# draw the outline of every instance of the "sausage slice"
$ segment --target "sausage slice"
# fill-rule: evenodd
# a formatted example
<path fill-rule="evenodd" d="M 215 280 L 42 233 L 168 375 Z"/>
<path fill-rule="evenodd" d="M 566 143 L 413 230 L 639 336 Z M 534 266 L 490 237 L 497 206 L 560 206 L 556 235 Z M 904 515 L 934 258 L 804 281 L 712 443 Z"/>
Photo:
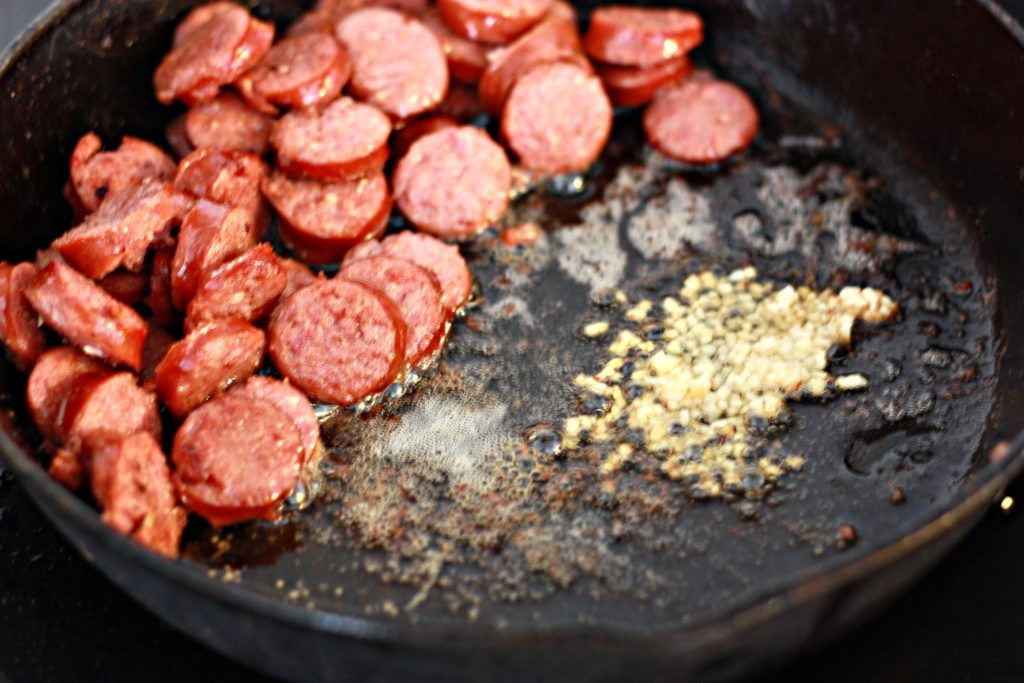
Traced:
<path fill-rule="evenodd" d="M 149 142 L 130 136 L 124 137 L 119 148 L 113 151 L 101 152 L 102 144 L 96 133 L 90 132 L 80 139 L 73 150 L 70 163 L 71 187 L 76 199 L 87 214 L 98 209 L 106 196 L 125 190 L 140 184 L 147 179 L 172 180 L 177 166 L 172 159 L 160 149 Z"/>
<path fill-rule="evenodd" d="M 553 4 L 553 0 L 438 0 L 437 6 L 441 17 L 450 29 L 465 37 L 476 41 L 496 43 L 507 43 L 514 39 L 538 22 L 547 14 Z"/>
<path fill-rule="evenodd" d="M 40 326 L 39 319 L 25 295 L 26 288 L 39 272 L 37 267 L 31 263 L 22 263 L 11 265 L 5 262 L 0 262 L 0 337 L 16 366 L 25 371 L 32 367 L 46 348 L 46 338 Z"/>
<path fill-rule="evenodd" d="M 640 67 L 605 65 L 598 67 L 597 71 L 613 104 L 617 106 L 631 107 L 645 104 L 651 101 L 657 93 L 667 87 L 685 80 L 692 73 L 692 64 L 687 56 L 683 56 L 665 61 L 653 66 L 644 68 Z"/>
<path fill-rule="evenodd" d="M 352 66 L 346 51 L 330 34 L 311 32 L 302 35 L 286 38 L 271 48 L 264 58 L 250 71 L 239 79 L 237 86 L 243 97 L 254 107 L 272 116 L 277 113 L 277 106 L 304 108 L 324 105 L 336 99 L 351 76 Z"/>
<path fill-rule="evenodd" d="M 161 433 L 161 424 L 155 395 L 138 386 L 135 375 L 127 372 L 103 372 L 76 377 L 60 411 L 62 443 L 68 451 L 79 455 L 83 464 L 87 463 L 97 439 L 108 436 L 128 436 L 142 431 L 159 440 Z"/>
<path fill-rule="evenodd" d="M 248 248 L 251 229 L 248 214 L 243 210 L 201 199 L 185 218 L 179 233 L 171 268 L 171 284 L 172 300 L 177 310 L 185 310 L 205 276 L 221 264 L 241 254 Z"/>
<path fill-rule="evenodd" d="M 468 39 L 452 31 L 436 13 L 432 12 L 423 18 L 423 23 L 432 31 L 439 41 L 447 62 L 450 78 L 463 84 L 476 84 L 487 65 L 486 48 L 479 43 Z"/>
<path fill-rule="evenodd" d="M 184 122 L 186 135 L 192 147 L 206 149 L 235 150 L 263 155 L 267 150 L 269 133 L 272 121 L 269 116 L 254 109 L 233 93 L 224 91 L 211 100 L 191 107 L 185 116 Z"/>
<path fill-rule="evenodd" d="M 588 32 L 584 38 L 584 46 L 588 54 L 595 59 L 610 64 L 645 67 L 683 56 L 703 41 L 703 22 L 697 13 L 671 8 L 614 6 L 596 8 L 591 15 Z"/>
<path fill-rule="evenodd" d="M 86 375 L 97 374 L 108 370 L 105 365 L 72 346 L 60 346 L 44 352 L 33 367 L 28 379 L 26 391 L 26 403 L 34 423 L 45 439 L 54 444 L 61 442 L 61 412 L 64 402 L 77 380 Z"/>
<path fill-rule="evenodd" d="M 307 396 L 287 382 L 263 376 L 253 376 L 241 384 L 231 389 L 228 395 L 248 397 L 269 402 L 276 407 L 291 420 L 302 438 L 304 460 L 308 462 L 316 458 L 318 452 L 321 448 L 319 423 Z"/>
<path fill-rule="evenodd" d="M 260 241 L 269 222 L 269 210 L 260 192 L 260 183 L 268 172 L 268 166 L 257 154 L 231 150 L 201 149 L 186 157 L 180 162 L 175 182 L 177 188 L 194 196 L 245 210 L 249 217 L 250 229 L 249 242 L 253 246 Z"/>
<path fill-rule="evenodd" d="M 235 318 L 247 321 L 259 321 L 271 312 L 287 283 L 288 276 L 269 244 L 261 244 L 213 270 L 203 281 L 188 307 L 185 325 L 186 332 L 208 322 L 220 319 Z"/>

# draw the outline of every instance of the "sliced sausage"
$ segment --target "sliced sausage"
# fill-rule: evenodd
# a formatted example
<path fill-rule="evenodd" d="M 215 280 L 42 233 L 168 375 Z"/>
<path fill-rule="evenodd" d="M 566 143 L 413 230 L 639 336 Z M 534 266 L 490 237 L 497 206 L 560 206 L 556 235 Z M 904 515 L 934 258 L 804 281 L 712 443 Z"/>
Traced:
<path fill-rule="evenodd" d="M 48 468 L 48 472 L 52 478 L 69 490 L 78 491 L 84 483 L 86 475 L 85 466 L 79 455 L 65 448 L 58 448 L 54 453 Z"/>
<path fill-rule="evenodd" d="M 205 276 L 221 264 L 241 254 L 248 248 L 251 229 L 246 211 L 206 200 L 199 200 L 185 218 L 180 230 L 172 262 L 171 277 L 172 300 L 177 310 L 185 310 Z"/>
<path fill-rule="evenodd" d="M 444 98 L 448 85 L 448 68 L 444 52 L 435 34 L 420 21 L 400 12 L 383 8 L 367 8 L 348 14 L 339 21 L 336 27 L 336 35 L 348 51 L 353 61 L 353 70 L 350 87 L 355 96 L 378 107 L 397 119 L 405 119 L 436 107 Z"/>
<path fill-rule="evenodd" d="M 476 84 L 487 65 L 486 49 L 483 45 L 453 32 L 441 19 L 437 14 L 432 12 L 423 18 L 423 23 L 432 31 L 439 41 L 443 52 L 447 60 L 449 74 L 451 79 L 466 84 Z"/>
<path fill-rule="evenodd" d="M 270 356 L 281 374 L 315 400 L 340 405 L 350 405 L 386 388 L 397 376 L 404 362 L 406 329 L 400 312 L 387 296 L 375 288 L 342 278 L 317 282 L 297 292 L 279 306 L 272 315 L 268 331 Z"/>
<path fill-rule="evenodd" d="M 270 117 L 252 108 L 236 95 L 230 92 L 224 91 L 208 102 L 199 103 L 188 110 L 184 122 L 186 134 L 192 147 L 206 149 L 235 150 L 263 155 L 267 151 L 269 134 L 272 121 Z"/>
<path fill-rule="evenodd" d="M 87 276 L 98 279 L 122 267 L 134 272 L 141 271 L 148 250 L 155 242 L 166 238 L 174 227 L 179 225 L 192 204 L 192 199 L 165 182 L 148 182 L 109 195 L 100 208 L 82 223 L 55 240 L 51 246 L 60 252 L 61 256 Z"/>
<path fill-rule="evenodd" d="M 225 390 L 233 383 L 245 380 L 260 367 L 265 349 L 265 336 L 263 331 L 241 320 L 230 319 L 212 322 L 196 329 L 171 347 L 156 369 L 155 380 L 158 395 L 174 416 L 182 418 L 212 396 Z"/>
<path fill-rule="evenodd" d="M 186 511 L 178 504 L 166 457 L 156 439 L 150 434 L 143 432 L 131 436 L 99 440 L 90 458 L 90 475 L 92 492 L 102 511 L 101 519 L 118 533 L 131 538 L 144 547 L 169 559 L 176 559 L 187 516 Z"/>
<path fill-rule="evenodd" d="M 576 64 L 581 68 L 589 70 L 591 66 L 583 54 L 576 25 L 560 19 L 550 18 L 543 21 L 506 48 L 495 50 L 488 54 L 488 66 L 480 78 L 479 87 L 480 105 L 491 115 L 500 115 L 510 91 L 517 81 L 530 70 L 541 64 L 564 61 Z"/>
<path fill-rule="evenodd" d="M 250 244 L 254 245 L 262 239 L 270 218 L 269 209 L 260 191 L 260 183 L 268 172 L 268 165 L 257 154 L 231 150 L 204 150 L 198 150 L 181 161 L 175 181 L 176 187 L 197 197 L 245 210 L 249 216 L 251 231 L 249 237 Z"/>
<path fill-rule="evenodd" d="M 612 123 L 612 107 L 599 79 L 576 65 L 569 63 L 551 63 L 536 67 L 520 78 L 510 93 L 502 117 L 502 133 L 525 168 L 542 173 L 560 173 L 585 170 L 597 159 L 608 139 Z"/>
<path fill-rule="evenodd" d="M 168 145 L 179 160 L 193 152 L 195 148 L 189 139 L 186 128 L 186 115 L 183 114 L 175 118 L 167 127 L 165 131 L 165 138 Z"/>
<path fill-rule="evenodd" d="M 392 158 L 400 160 L 407 154 L 411 146 L 419 139 L 429 134 L 448 127 L 457 127 L 460 122 L 447 116 L 436 116 L 432 115 L 415 121 L 393 132 L 390 144 Z"/>
<path fill-rule="evenodd" d="M 287 276 L 287 282 L 285 288 L 281 294 L 280 299 L 282 301 L 286 299 L 292 294 L 301 289 L 312 284 L 316 281 L 316 277 L 310 269 L 303 263 L 295 259 L 289 258 L 279 258 L 280 265 L 285 269 Z"/>
<path fill-rule="evenodd" d="M 703 22 L 697 13 L 671 8 L 613 6 L 596 8 L 591 15 L 588 31 L 584 38 L 584 48 L 591 57 L 605 63 L 626 66 L 649 67 L 667 60 L 683 56 L 703 41 Z"/>
<path fill-rule="evenodd" d="M 190 14 L 176 33 L 174 45 L 156 69 L 153 79 L 157 100 L 168 105 L 177 98 L 189 105 L 213 99 L 221 87 L 232 82 L 255 65 L 268 51 L 273 41 L 274 25 L 254 19 L 243 7 L 228 3 L 216 3 L 216 10 L 200 7 Z"/>
<path fill-rule="evenodd" d="M 756 107 L 744 91 L 732 84 L 721 81 L 689 81 L 678 86 L 661 92 L 644 112 L 643 125 L 648 141 L 660 152 L 675 159 L 692 164 L 708 164 L 722 161 L 749 146 L 758 131 L 759 117 Z"/>
<path fill-rule="evenodd" d="M 250 321 L 259 321 L 271 312 L 287 283 L 288 277 L 269 244 L 261 244 L 213 270 L 203 281 L 188 307 L 185 325 L 186 332 L 206 323 L 219 319 L 234 318 Z"/>
<path fill-rule="evenodd" d="M 370 241 L 357 246 L 346 255 L 343 265 L 359 259 L 379 254 L 384 254 L 413 262 L 432 272 L 437 278 L 441 286 L 443 306 L 453 311 L 460 309 L 468 300 L 472 289 L 472 278 L 467 264 L 456 246 L 445 243 L 430 235 L 409 231 L 403 231 L 379 241 Z"/>
<path fill-rule="evenodd" d="M 169 156 L 153 144 L 131 136 L 125 136 L 117 150 L 101 152 L 102 144 L 96 133 L 90 132 L 80 139 L 73 150 L 70 163 L 70 174 L 73 191 L 87 214 L 95 211 L 107 196 L 133 187 L 148 179 L 171 180 L 175 176 L 176 164 Z"/>
<path fill-rule="evenodd" d="M 141 366 L 142 352 L 148 330 L 144 321 L 133 309 L 117 301 L 92 281 L 65 264 L 53 262 L 25 287 L 25 296 L 44 322 L 66 339 L 90 355 L 97 356 L 115 365 L 123 365 L 137 371 Z"/>
<path fill-rule="evenodd" d="M 678 83 L 688 78 L 692 70 L 692 64 L 687 56 L 681 56 L 646 68 L 608 65 L 599 66 L 597 70 L 612 103 L 616 106 L 630 107 L 642 105 L 651 101 L 658 92 L 667 87 Z"/>
<path fill-rule="evenodd" d="M 578 23 L 578 18 L 575 9 L 570 3 L 565 0 L 554 0 L 547 14 L 547 18 L 551 18 L 558 19 L 576 24 Z"/>
<path fill-rule="evenodd" d="M 102 373 L 79 376 L 74 380 L 62 408 L 60 415 L 62 441 L 66 449 L 79 455 L 85 466 L 97 439 L 109 436 L 127 436 L 144 431 L 159 440 L 161 433 L 161 424 L 155 395 L 139 386 L 134 375 L 128 372 Z"/>
<path fill-rule="evenodd" d="M 341 182 L 322 182 L 314 180 L 294 180 L 276 172 L 263 184 L 263 192 L 279 213 L 281 238 L 289 248 L 309 263 L 326 263 L 338 261 L 353 244 L 376 236 L 384 230 L 391 208 L 391 200 L 386 180 L 380 171 L 360 178 Z"/>
<path fill-rule="evenodd" d="M 476 41 L 496 43 L 509 43 L 541 20 L 548 12 L 552 4 L 552 0 L 438 0 L 437 7 L 442 19 L 453 31 L 465 37 Z"/>
<path fill-rule="evenodd" d="M 277 106 L 304 108 L 324 105 L 336 99 L 351 76 L 352 66 L 346 51 L 331 35 L 319 32 L 311 32 L 303 35 L 286 38 L 274 46 L 253 69 L 241 77 L 236 85 L 243 97 L 255 108 L 272 115 L 277 114 Z"/>
<path fill-rule="evenodd" d="M 382 169 L 387 158 L 387 140 L 392 128 L 390 119 L 374 106 L 358 103 L 347 97 L 342 97 L 329 105 L 321 112 L 306 110 L 290 112 L 277 121 L 271 132 L 270 142 L 277 152 L 277 161 L 279 169 L 293 176 L 304 176 L 327 180 L 346 180 Z"/>
<path fill-rule="evenodd" d="M 353 261 L 342 268 L 338 276 L 367 284 L 385 293 L 396 305 L 406 325 L 405 366 L 412 369 L 438 349 L 443 339 L 450 312 L 442 303 L 440 285 L 436 277 L 429 270 L 403 259 L 382 255 Z"/>
<path fill-rule="evenodd" d="M 107 371 L 107 367 L 94 358 L 87 356 L 77 348 L 70 346 L 60 346 L 46 351 L 41 355 L 29 374 L 26 391 L 26 402 L 34 424 L 46 440 L 54 444 L 59 443 L 61 439 L 61 412 L 64 402 L 72 387 L 80 377 Z"/>
<path fill-rule="evenodd" d="M 291 492 L 297 484 L 304 455 L 302 438 L 291 418 L 270 402 L 242 395 L 227 394 L 197 409 L 185 420 L 175 436 L 171 457 L 175 467 L 173 477 L 182 500 L 186 507 L 207 519 L 214 526 L 223 526 L 249 520 L 273 518 L 277 507 Z"/>
<path fill-rule="evenodd" d="M 319 423 L 307 396 L 287 382 L 263 376 L 253 376 L 243 383 L 231 389 L 228 395 L 248 397 L 269 402 L 276 407 L 290 419 L 299 432 L 302 439 L 304 456 L 305 461 L 315 459 L 321 447 Z"/>
<path fill-rule="evenodd" d="M 161 249 L 154 252 L 150 274 L 149 289 L 145 302 L 151 313 L 152 322 L 157 326 L 166 328 L 171 326 L 175 321 L 177 316 L 173 301 L 171 284 L 173 260 L 175 250 L 169 249 Z"/>
<path fill-rule="evenodd" d="M 39 272 L 37 267 L 31 263 L 21 263 L 13 265 L 2 262 L 0 266 L 0 337 L 15 365 L 24 370 L 31 368 L 46 349 L 46 338 L 40 326 L 39 317 L 33 309 L 25 295 L 26 288 Z"/>
<path fill-rule="evenodd" d="M 117 300 L 128 305 L 133 305 L 143 301 L 146 297 L 148 292 L 150 277 L 144 273 L 137 273 L 122 269 L 117 269 L 97 281 L 101 288 Z"/>
<path fill-rule="evenodd" d="M 472 237 L 500 218 L 508 206 L 511 181 L 511 168 L 505 153 L 483 130 L 470 126 L 444 128 L 420 138 L 397 165 L 393 177 L 394 193 L 399 210 L 418 228 L 444 238 L 465 239 Z"/>

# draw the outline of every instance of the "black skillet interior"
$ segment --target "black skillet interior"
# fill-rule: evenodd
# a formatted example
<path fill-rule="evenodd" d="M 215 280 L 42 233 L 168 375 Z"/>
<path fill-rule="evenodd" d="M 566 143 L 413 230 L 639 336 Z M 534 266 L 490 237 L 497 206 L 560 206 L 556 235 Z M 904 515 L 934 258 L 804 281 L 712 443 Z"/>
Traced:
<path fill-rule="evenodd" d="M 373 443 L 350 438 L 366 424 L 344 418 L 330 423 L 325 434 L 337 457 L 329 462 L 322 501 L 277 527 L 256 526 L 217 535 L 193 524 L 184 564 L 165 568 L 98 527 L 91 511 L 28 467 L 33 442 L 21 411 L 6 419 L 7 454 L 49 514 L 121 585 L 173 623 L 200 633 L 208 643 L 277 673 L 309 678 L 379 669 L 388 646 L 404 654 L 384 667 L 393 674 L 403 666 L 461 664 L 458 673 L 478 675 L 503 662 L 510 677 L 537 663 L 560 664 L 549 671 L 587 675 L 690 670 L 713 656 L 732 656 L 738 669 L 786 652 L 832 628 L 814 619 L 844 621 L 890 592 L 933 559 L 937 547 L 912 559 L 886 550 L 885 560 L 900 568 L 862 598 L 779 618 L 774 644 L 698 651 L 697 645 L 746 628 L 725 618 L 801 584 L 830 595 L 829 576 L 863 577 L 876 554 L 958 504 L 989 475 L 977 476 L 993 443 L 1021 430 L 1019 245 L 1015 220 L 1024 210 L 1024 144 L 1014 119 L 1024 106 L 1021 42 L 984 2 L 967 2 L 937 13 L 920 3 L 763 2 L 691 2 L 706 17 L 708 40 L 698 59 L 748 87 L 766 118 L 752 155 L 724 173 L 682 175 L 709 200 L 719 238 L 690 257 L 651 267 L 629 243 L 629 217 L 609 227 L 625 247 L 626 280 L 647 285 L 666 269 L 674 274 L 708 260 L 729 265 L 750 260 L 774 279 L 835 286 L 847 283 L 880 285 L 901 302 L 903 318 L 882 331 L 861 330 L 855 353 L 835 366 L 879 380 L 897 364 L 902 369 L 887 387 L 822 405 L 798 405 L 784 445 L 809 461 L 751 511 L 741 501 L 696 503 L 678 492 L 666 503 L 673 515 L 619 514 L 600 504 L 571 506 L 529 526 L 534 541 L 518 543 L 520 558 L 505 549 L 464 550 L 467 537 L 492 531 L 476 506 L 467 529 L 436 531 L 452 513 L 452 472 L 402 475 L 393 467 L 360 474 L 379 479 L 359 488 L 335 479 L 338 464 Z M 89 128 L 112 141 L 124 132 L 158 140 L 171 114 L 153 100 L 148 77 L 168 43 L 171 27 L 192 1 L 111 1 L 66 4 L 59 21 L 26 49 L 0 77 L 4 116 L 0 117 L 0 205 L 4 210 L 4 259 L 23 259 L 69 226 L 70 214 L 60 194 L 71 144 Z M 575 334 L 580 323 L 597 315 L 584 288 L 556 266 L 521 254 L 495 260 L 485 246 L 469 250 L 482 296 L 482 333 L 460 322 L 445 364 L 393 410 L 407 421 L 421 419 L 418 404 L 455 421 L 441 437 L 462 448 L 468 431 L 500 427 L 512 433 L 561 416 L 570 400 L 564 383 L 595 351 Z M 602 203 L 620 165 L 643 161 L 634 120 L 619 119 L 615 141 L 581 198 L 555 198 L 552 187 L 521 202 L 516 215 L 537 218 L 553 231 L 548 245 L 566 247 L 557 230 Z M 352 513 L 357 499 L 375 496 L 384 512 L 399 504 L 386 494 L 396 481 L 413 489 L 423 524 L 402 531 L 426 546 L 362 550 L 379 515 Z M 860 232 L 823 230 L 811 255 L 775 249 L 795 221 L 856 190 L 860 202 L 842 225 Z M 871 257 L 870 268 L 855 270 L 848 260 L 851 235 L 883 235 L 921 246 L 914 253 Z M 625 197 L 641 213 L 677 169 L 657 168 L 653 189 Z M 257 2 L 253 11 L 283 21 L 298 13 L 301 2 Z M 754 211 L 763 221 L 761 235 L 738 235 L 732 218 Z M 5 366 L 3 384 L 17 412 L 22 381 Z M 525 264 L 529 281 L 510 289 L 508 274 Z M 836 543 L 841 525 L 856 527 L 858 542 Z M 966 505 L 955 517 L 962 527 L 977 509 Z M 532 324 L 516 313 L 517 297 L 533 315 Z M 889 501 L 898 487 L 907 499 L 897 507 Z M 615 523 L 627 525 L 625 539 L 612 533 Z M 529 642 L 530 656 L 509 653 Z M 457 552 L 438 550 L 454 538 Z M 452 385 L 464 396 L 452 403 Z"/>

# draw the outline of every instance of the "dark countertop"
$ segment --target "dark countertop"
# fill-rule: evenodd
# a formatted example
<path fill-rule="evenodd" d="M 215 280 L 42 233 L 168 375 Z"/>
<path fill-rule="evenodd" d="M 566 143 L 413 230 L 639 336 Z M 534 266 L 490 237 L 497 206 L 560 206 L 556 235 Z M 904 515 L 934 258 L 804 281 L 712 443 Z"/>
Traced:
<path fill-rule="evenodd" d="M 34 507 L 21 487 L 0 469 L 0 682 L 93 680 L 112 683 L 145 681 L 221 681 L 242 678 L 257 683 L 266 679 L 234 665 L 169 628 L 129 599 L 80 558 Z M 832 682 L 904 681 L 1024 681 L 1024 482 L 1017 482 L 1008 493 L 1019 503 L 1008 515 L 994 508 L 953 554 L 903 597 L 851 635 L 768 676 L 771 680 L 816 681 L 826 675 Z M 50 1 L 46 0 L 3 0 L 0 12 L 0 47 L 8 44 Z M 1024 19 L 1024 0 L 1004 0 L 1002 4 L 1015 15 Z"/>

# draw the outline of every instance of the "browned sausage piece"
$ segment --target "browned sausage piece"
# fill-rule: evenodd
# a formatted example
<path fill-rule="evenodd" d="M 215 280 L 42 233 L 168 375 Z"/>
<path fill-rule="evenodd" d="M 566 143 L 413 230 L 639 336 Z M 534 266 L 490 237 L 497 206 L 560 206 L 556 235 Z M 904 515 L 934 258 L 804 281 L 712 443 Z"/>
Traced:
<path fill-rule="evenodd" d="M 326 263 L 338 261 L 353 244 L 376 236 L 384 230 L 391 208 L 391 200 L 386 180 L 382 173 L 376 172 L 361 178 L 340 182 L 323 182 L 312 180 L 294 180 L 276 172 L 262 185 L 265 195 L 277 210 L 280 218 L 280 235 L 285 244 L 308 263 Z"/>
<path fill-rule="evenodd" d="M 662 91 L 644 112 L 643 123 L 648 142 L 660 152 L 675 159 L 692 164 L 707 164 L 719 162 L 746 148 L 757 134 L 759 117 L 756 107 L 744 91 L 732 84 L 721 81 L 689 81 L 679 86 Z"/>
<path fill-rule="evenodd" d="M 357 97 L 374 105 L 397 119 L 405 119 L 436 107 L 444 98 L 448 85 L 448 68 L 444 52 L 436 36 L 420 21 L 397 11 L 381 8 L 367 8 L 348 14 L 339 21 L 336 27 L 336 35 L 349 52 L 353 62 L 353 71 L 350 88 Z"/>
<path fill-rule="evenodd" d="M 488 65 L 479 81 L 479 100 L 484 110 L 493 115 L 500 115 L 510 91 L 517 81 L 530 70 L 539 65 L 552 62 L 569 61 L 589 71 L 591 65 L 583 55 L 576 24 L 555 18 L 550 18 L 543 21 L 506 48 L 494 50 L 488 54 Z"/>
<path fill-rule="evenodd" d="M 379 241 L 370 241 L 357 246 L 346 255 L 343 265 L 359 259 L 379 254 L 384 254 L 413 262 L 431 271 L 437 278 L 441 286 L 443 306 L 453 311 L 460 309 L 468 300 L 472 289 L 472 279 L 467 264 L 456 246 L 445 243 L 429 235 L 410 231 L 403 231 Z"/>
<path fill-rule="evenodd" d="M 479 43 L 454 33 L 441 19 L 434 11 L 423 18 L 423 22 L 437 37 L 447 60 L 450 79 L 467 84 L 476 84 L 487 65 L 486 48 Z"/>
<path fill-rule="evenodd" d="M 172 180 L 176 170 L 175 162 L 157 146 L 140 139 L 125 135 L 118 150 L 101 152 L 102 143 L 95 133 L 90 132 L 80 139 L 72 153 L 70 164 L 70 172 L 72 188 L 85 212 L 90 213 L 96 210 L 107 196 L 133 187 L 148 179 Z"/>
<path fill-rule="evenodd" d="M 194 196 L 245 210 L 249 216 L 250 230 L 249 245 L 254 245 L 261 240 L 270 218 L 269 209 L 260 192 L 260 183 L 268 172 L 268 165 L 257 154 L 231 150 L 200 149 L 183 159 L 179 165 L 175 183 L 177 188 Z"/>
<path fill-rule="evenodd" d="M 0 261 L 0 338 L 6 347 L 11 358 L 20 369 L 27 370 L 32 367 L 46 348 L 46 338 L 40 326 L 39 318 L 25 297 L 25 289 L 38 273 L 38 269 L 33 263 L 22 263 L 11 265 Z"/>
<path fill-rule="evenodd" d="M 213 270 L 203 281 L 188 307 L 184 330 L 188 332 L 199 326 L 218 319 L 235 318 L 252 322 L 261 320 L 271 312 L 287 283 L 288 276 L 269 244 L 261 244 Z"/>
<path fill-rule="evenodd" d="M 84 483 L 86 475 L 85 466 L 79 455 L 65 448 L 58 448 L 54 453 L 48 468 L 48 472 L 53 479 L 71 491 L 78 491 Z"/>
<path fill-rule="evenodd" d="M 121 266 L 136 273 L 143 268 L 147 252 L 154 242 L 167 238 L 173 227 L 178 226 L 192 205 L 192 199 L 165 182 L 147 182 L 108 196 L 98 211 L 90 215 L 85 222 L 73 228 L 53 242 L 52 247 L 59 251 L 62 257 L 87 276 L 98 280 Z"/>
<path fill-rule="evenodd" d="M 548 12 L 552 4 L 552 0 L 438 0 L 437 9 L 445 23 L 455 32 L 465 37 L 476 41 L 496 43 L 506 43 L 513 40 L 541 20 Z"/>
<path fill-rule="evenodd" d="M 353 261 L 342 268 L 338 276 L 365 283 L 382 291 L 396 304 L 406 325 L 405 366 L 413 368 L 437 351 L 443 339 L 451 312 L 442 305 L 440 283 L 429 270 L 403 259 L 382 255 Z"/>
<path fill-rule="evenodd" d="M 241 320 L 230 319 L 213 322 L 193 330 L 182 340 L 174 344 L 156 368 L 155 378 L 158 395 L 174 416 L 182 418 L 212 396 L 225 390 L 233 383 L 245 380 L 259 368 L 264 354 L 265 338 L 263 331 Z"/>
<path fill-rule="evenodd" d="M 578 19 L 575 9 L 570 3 L 563 0 L 554 0 L 547 14 L 547 18 L 560 19 L 577 25 Z"/>
<path fill-rule="evenodd" d="M 511 168 L 505 153 L 484 131 L 471 126 L 445 127 L 427 135 L 415 142 L 396 167 L 393 177 L 394 193 L 398 207 L 409 220 L 420 229 L 447 239 L 469 239 L 500 218 L 508 206 L 511 181 Z"/>
<path fill-rule="evenodd" d="M 612 102 L 616 106 L 632 107 L 645 104 L 651 101 L 658 92 L 667 87 L 685 80 L 692 72 L 692 64 L 687 56 L 681 56 L 647 68 L 608 65 L 598 66 L 598 73 Z"/>
<path fill-rule="evenodd" d="M 279 169 L 293 176 L 304 176 L 327 180 L 349 180 L 382 169 L 387 158 L 387 140 L 392 128 L 389 118 L 374 106 L 358 103 L 347 97 L 341 97 L 320 112 L 306 110 L 290 112 L 277 121 L 271 132 L 270 142 L 277 152 L 277 161 Z"/>
<path fill-rule="evenodd" d="M 452 117 L 432 115 L 417 120 L 401 128 L 394 131 L 390 143 L 392 159 L 400 160 L 406 155 L 413 143 L 429 134 L 448 127 L 457 127 L 460 123 Z"/>
<path fill-rule="evenodd" d="M 186 511 L 177 503 L 177 494 L 171 479 L 166 456 L 153 435 L 143 432 L 131 436 L 98 440 L 90 459 L 91 487 L 95 498 L 102 510 L 101 519 L 118 533 L 130 537 L 144 547 L 170 559 L 177 558 L 180 541 L 186 522 Z"/>
<path fill-rule="evenodd" d="M 230 393 L 198 408 L 184 422 L 176 434 L 171 456 L 175 467 L 173 477 L 182 500 L 186 507 L 204 517 L 212 526 L 223 526 L 249 520 L 274 518 L 277 506 L 291 493 L 297 483 L 304 455 L 302 438 L 291 418 L 268 401 Z"/>
<path fill-rule="evenodd" d="M 182 224 L 172 262 L 171 275 L 171 286 L 172 300 L 177 310 L 185 310 L 205 276 L 221 264 L 243 253 L 249 246 L 250 227 L 247 211 L 201 199 L 189 213 Z"/>
<path fill-rule="evenodd" d="M 274 25 L 254 19 L 243 7 L 227 3 L 216 3 L 217 7 L 215 11 L 202 7 L 193 10 L 176 33 L 174 46 L 158 66 L 153 78 L 157 99 L 165 105 L 179 99 L 189 105 L 213 99 L 221 87 L 232 82 L 256 64 L 268 51 L 274 39 Z"/>
<path fill-rule="evenodd" d="M 61 412 L 64 402 L 77 380 L 82 376 L 104 372 L 108 369 L 99 361 L 86 355 L 73 346 L 60 346 L 44 352 L 38 359 L 29 376 L 26 391 L 26 402 L 34 423 L 45 439 L 53 444 L 61 442 Z"/>
<path fill-rule="evenodd" d="M 128 305 L 133 305 L 143 301 L 146 297 L 148 292 L 150 277 L 144 273 L 136 273 L 122 269 L 117 269 L 97 281 L 101 288 L 117 300 Z"/>
<path fill-rule="evenodd" d="M 286 272 L 287 276 L 287 281 L 286 286 L 280 297 L 280 301 L 287 299 L 290 295 L 303 288 L 312 284 L 316 281 L 316 277 L 310 269 L 303 263 L 295 259 L 289 258 L 279 258 L 279 262 Z"/>
<path fill-rule="evenodd" d="M 321 447 L 319 423 L 307 396 L 287 382 L 263 376 L 253 376 L 243 383 L 231 389 L 228 395 L 239 395 L 269 402 L 276 407 L 290 419 L 299 432 L 303 443 L 304 461 L 315 459 Z"/>
<path fill-rule="evenodd" d="M 185 130 L 189 141 L 193 148 L 232 150 L 262 154 L 267 151 L 269 133 L 272 121 L 269 116 L 254 109 L 233 93 L 225 91 L 212 100 L 195 105 L 188 110 L 184 120 Z"/>
<path fill-rule="evenodd" d="M 277 105 L 295 108 L 322 106 L 336 99 L 351 76 L 352 68 L 347 52 L 331 35 L 319 32 L 311 32 L 303 35 L 286 38 L 274 46 L 257 66 L 240 78 L 236 85 L 242 95 L 253 107 L 272 115 L 277 114 Z"/>
<path fill-rule="evenodd" d="M 53 261 L 25 288 L 25 297 L 46 324 L 72 343 L 91 355 L 100 357 L 115 365 L 123 365 L 137 371 L 141 366 L 142 353 L 148 329 L 141 317 L 131 308 L 117 301 L 96 284 L 66 264 Z"/>
<path fill-rule="evenodd" d="M 585 170 L 597 159 L 608 139 L 612 123 L 612 107 L 599 79 L 576 65 L 569 63 L 552 63 L 536 67 L 520 78 L 509 95 L 502 118 L 502 133 L 525 168 L 542 173 L 560 173 Z"/>
<path fill-rule="evenodd" d="M 139 386 L 134 375 L 128 372 L 102 373 L 83 375 L 75 379 L 65 401 L 60 415 L 61 421 L 62 441 L 67 450 L 77 454 L 87 466 L 89 457 L 97 439 L 107 436 L 128 436 L 142 431 L 159 440 L 161 433 L 161 424 L 155 395 Z"/>
<path fill-rule="evenodd" d="M 149 294 L 144 301 L 150 310 L 153 323 L 160 327 L 170 327 L 175 321 L 177 316 L 173 301 L 171 285 L 174 250 L 170 249 L 161 249 L 154 252 L 150 276 Z"/>
<path fill-rule="evenodd" d="M 588 54 L 595 59 L 610 64 L 645 67 L 654 65 L 669 59 L 681 57 L 703 41 L 703 23 L 699 15 L 692 12 L 671 8 L 631 7 L 625 6 L 607 6 L 595 9 L 591 15 L 588 32 L 584 38 L 584 46 Z"/>
<path fill-rule="evenodd" d="M 316 400 L 331 404 L 350 405 L 386 388 L 397 376 L 404 362 L 406 328 L 400 313 L 388 296 L 374 288 L 341 277 L 317 282 L 297 292 L 279 305 L 272 315 L 269 327 L 269 353 L 276 367 L 290 382 Z"/>

